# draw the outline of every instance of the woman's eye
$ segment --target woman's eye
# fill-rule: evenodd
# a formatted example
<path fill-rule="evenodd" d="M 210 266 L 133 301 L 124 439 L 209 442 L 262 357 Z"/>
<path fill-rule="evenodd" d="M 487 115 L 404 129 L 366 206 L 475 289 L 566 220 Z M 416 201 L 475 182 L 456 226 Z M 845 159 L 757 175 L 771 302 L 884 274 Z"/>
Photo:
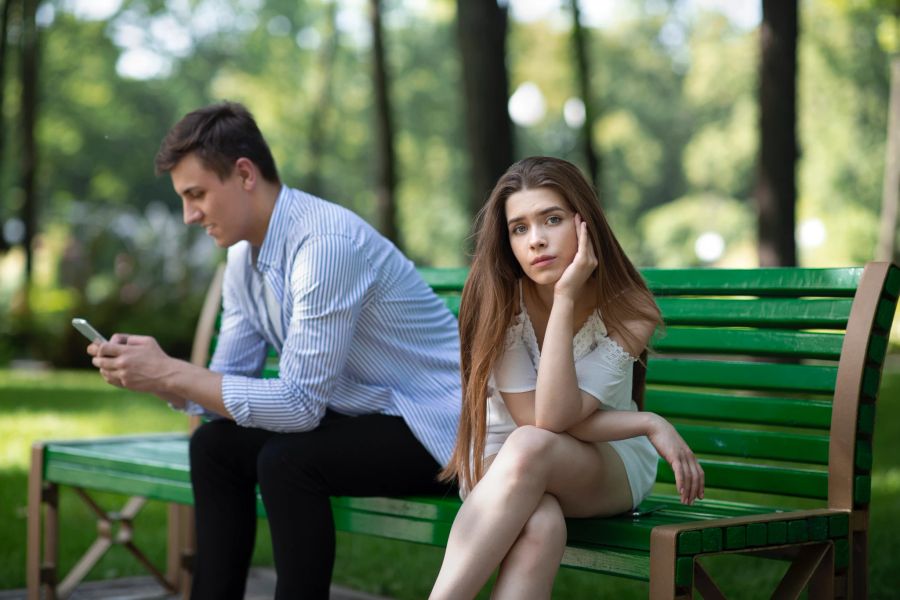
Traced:
<path fill-rule="evenodd" d="M 524 225 L 518 225 L 514 227 L 513 226 L 512 233 L 515 234 L 520 234 L 524 233 L 526 229 Z"/>
<path fill-rule="evenodd" d="M 562 218 L 558 216 L 550 216 L 547 221 L 550 224 L 558 224 L 562 222 Z"/>

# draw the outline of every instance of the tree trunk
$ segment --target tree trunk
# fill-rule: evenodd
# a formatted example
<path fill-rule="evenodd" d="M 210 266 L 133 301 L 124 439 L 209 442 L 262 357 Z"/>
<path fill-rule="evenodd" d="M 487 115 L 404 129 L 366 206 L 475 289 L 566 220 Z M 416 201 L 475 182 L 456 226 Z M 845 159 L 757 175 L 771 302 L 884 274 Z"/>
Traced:
<path fill-rule="evenodd" d="M 21 104 L 22 143 L 21 182 L 23 193 L 22 220 L 25 228 L 24 245 L 26 258 L 25 271 L 25 283 L 26 299 L 29 295 L 33 269 L 33 241 L 36 234 L 38 217 L 36 181 L 37 153 L 35 135 L 38 95 L 37 87 L 38 83 L 38 33 L 36 25 L 36 11 L 39 0 L 24 0 L 22 27 L 21 79 L 22 83 Z"/>
<path fill-rule="evenodd" d="M 795 220 L 796 188 L 795 170 L 798 153 L 798 142 L 796 134 L 796 91 L 798 12 L 798 0 L 763 0 L 763 19 L 760 32 L 761 53 L 759 91 L 760 115 L 760 144 L 755 195 L 758 213 L 759 259 L 761 266 L 796 266 Z"/>
<path fill-rule="evenodd" d="M 8 45 L 8 33 L 10 25 L 11 10 L 13 2 L 12 0 L 3 0 L 2 9 L 0 13 L 0 185 L 2 185 L 2 179 L 4 160 L 3 152 L 5 147 L 6 140 L 5 132 L 8 131 L 6 127 L 5 110 L 6 68 L 5 70 Z M 8 243 L 0 230 L 0 253 L 8 249 Z M 3 223 L 2 214 L 0 214 L 0 228 Z"/>
<path fill-rule="evenodd" d="M 458 44 L 461 52 L 467 140 L 471 165 L 469 207 L 472 217 L 478 212 L 498 179 L 513 162 L 512 126 L 508 113 L 508 82 L 505 47 L 507 23 L 507 8 L 498 6 L 497 0 L 457 0 L 457 24 Z"/>
<path fill-rule="evenodd" d="M 324 196 L 321 173 L 323 150 L 325 143 L 325 128 L 326 114 L 332 103 L 332 90 L 334 78 L 334 65 L 339 43 L 338 31 L 336 23 L 338 2 L 329 3 L 328 21 L 330 28 L 330 35 L 324 42 L 319 54 L 319 71 L 322 75 L 322 81 L 310 119 L 309 136 L 309 148 L 310 156 L 308 177 L 305 187 L 309 193 L 319 196 Z"/>
<path fill-rule="evenodd" d="M 2 135 L 6 130 L 4 121 L 5 93 L 6 82 L 5 73 L 5 68 L 7 53 L 7 44 L 12 0 L 3 0 L 2 7 L 0 10 L 0 173 L 2 173 L 4 141 L 4 135 Z M 0 247 L 2 247 L 3 241 L 2 236 L 0 236 Z"/>
<path fill-rule="evenodd" d="M 592 134 L 595 118 L 593 111 L 593 100 L 590 85 L 591 70 L 589 60 L 586 35 L 580 20 L 579 0 L 570 0 L 573 19 L 573 41 L 579 92 L 585 108 L 584 122 L 582 126 L 582 148 L 590 180 L 599 193 L 602 189 L 600 158 L 595 151 Z"/>
<path fill-rule="evenodd" d="M 387 61 L 385 54 L 381 16 L 381 0 L 370 0 L 370 14 L 373 38 L 373 85 L 375 94 L 376 148 L 375 154 L 376 168 L 376 195 L 377 225 L 382 234 L 399 247 L 401 246 L 396 223 L 396 175 L 395 154 L 389 90 L 389 77 Z"/>
<path fill-rule="evenodd" d="M 897 233 L 898 200 L 900 200 L 900 56 L 893 56 L 891 63 L 891 80 L 889 113 L 887 135 L 885 167 L 879 237 L 876 253 L 876 260 L 883 261 L 893 261 L 898 258 L 896 245 Z"/>

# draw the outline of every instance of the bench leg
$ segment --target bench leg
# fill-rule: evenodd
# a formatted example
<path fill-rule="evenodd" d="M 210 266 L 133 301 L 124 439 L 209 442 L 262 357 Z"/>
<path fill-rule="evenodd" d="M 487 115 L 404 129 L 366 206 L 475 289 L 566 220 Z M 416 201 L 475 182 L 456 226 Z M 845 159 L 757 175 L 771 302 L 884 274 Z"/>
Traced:
<path fill-rule="evenodd" d="M 651 531 L 650 584 L 649 597 L 653 600 L 690 600 L 693 595 L 693 586 L 686 588 L 677 588 L 676 583 L 676 547 L 678 528 L 673 526 L 658 526 Z"/>
<path fill-rule="evenodd" d="M 856 599 L 864 599 L 868 598 L 868 529 L 860 529 L 852 532 L 851 543 L 851 575 L 852 597 Z"/>
<path fill-rule="evenodd" d="M 808 546 L 801 549 L 785 574 L 772 596 L 773 599 L 784 600 L 793 600 L 799 598 L 803 590 L 809 585 L 811 598 L 834 598 L 834 578 L 835 574 L 833 545 L 828 543 Z M 813 595 L 813 589 L 826 593 L 824 596 Z"/>
<path fill-rule="evenodd" d="M 82 488 L 73 488 L 76 493 L 98 518 L 98 538 L 58 586 L 57 593 L 62 598 L 67 597 L 95 565 L 114 544 L 120 544 L 133 555 L 164 589 L 171 593 L 175 591 L 172 585 L 141 550 L 133 542 L 133 520 L 148 501 L 144 497 L 131 497 L 119 512 L 105 512 Z M 114 523 L 119 523 L 119 531 L 114 535 Z"/>
<path fill-rule="evenodd" d="M 697 591 L 704 600 L 725 600 L 725 597 L 713 579 L 702 566 L 699 561 L 695 559 L 693 571 L 693 583 Z"/>
<path fill-rule="evenodd" d="M 44 456 L 43 444 L 37 443 L 32 446 L 32 456 L 28 487 L 27 552 L 26 575 L 28 600 L 41 600 L 43 590 L 45 599 L 56 600 L 56 588 L 55 590 L 58 547 L 58 488 L 56 484 L 45 482 L 43 478 Z"/>
<path fill-rule="evenodd" d="M 172 503 L 168 508 L 167 566 L 166 578 L 176 592 L 181 594 L 183 598 L 188 599 L 191 583 L 191 574 L 193 551 L 193 510 L 191 506 Z"/>

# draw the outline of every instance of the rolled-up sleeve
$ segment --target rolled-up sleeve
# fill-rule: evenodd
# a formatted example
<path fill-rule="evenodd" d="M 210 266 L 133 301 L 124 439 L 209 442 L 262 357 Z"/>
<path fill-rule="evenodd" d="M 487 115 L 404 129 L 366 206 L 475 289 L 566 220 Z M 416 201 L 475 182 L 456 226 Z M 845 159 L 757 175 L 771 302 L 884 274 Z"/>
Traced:
<path fill-rule="evenodd" d="M 238 270 L 240 260 L 233 260 L 228 263 L 223 283 L 222 312 L 219 330 L 215 349 L 209 365 L 209 370 L 226 375 L 239 375 L 249 377 L 258 377 L 262 370 L 266 356 L 266 341 L 241 310 L 242 304 L 240 294 L 247 292 L 241 289 L 242 285 L 241 276 Z M 222 418 L 222 416 L 207 410 L 202 406 L 188 399 L 182 411 L 192 415 L 201 415 L 213 419 Z"/>
<path fill-rule="evenodd" d="M 350 237 L 334 234 L 307 239 L 295 255 L 290 277 L 292 315 L 280 358 L 279 377 L 275 379 L 260 379 L 244 375 L 224 374 L 222 388 L 224 404 L 239 425 L 277 431 L 307 431 L 315 428 L 323 416 L 343 373 L 362 305 L 371 289 L 374 275 L 363 252 Z"/>

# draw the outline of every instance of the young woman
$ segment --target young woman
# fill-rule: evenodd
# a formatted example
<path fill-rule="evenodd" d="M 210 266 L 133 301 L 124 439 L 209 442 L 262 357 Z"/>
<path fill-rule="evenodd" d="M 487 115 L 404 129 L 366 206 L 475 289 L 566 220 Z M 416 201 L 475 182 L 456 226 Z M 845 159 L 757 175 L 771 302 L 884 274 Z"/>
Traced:
<path fill-rule="evenodd" d="M 669 423 L 653 413 L 639 412 L 635 399 L 642 400 L 645 347 L 662 318 L 650 292 L 617 241 L 601 211 L 594 190 L 574 165 L 556 158 L 531 157 L 514 164 L 498 182 L 479 218 L 475 258 L 461 298 L 460 323 L 463 406 L 456 449 L 444 476 L 457 478 L 465 500 L 452 527 L 443 564 L 431 595 L 432 599 L 472 599 L 499 565 L 494 598 L 549 598 L 566 543 L 565 517 L 611 516 L 635 508 L 652 488 L 659 454 L 672 465 L 681 501 L 688 504 L 703 496 L 703 472 L 689 448 Z"/>

